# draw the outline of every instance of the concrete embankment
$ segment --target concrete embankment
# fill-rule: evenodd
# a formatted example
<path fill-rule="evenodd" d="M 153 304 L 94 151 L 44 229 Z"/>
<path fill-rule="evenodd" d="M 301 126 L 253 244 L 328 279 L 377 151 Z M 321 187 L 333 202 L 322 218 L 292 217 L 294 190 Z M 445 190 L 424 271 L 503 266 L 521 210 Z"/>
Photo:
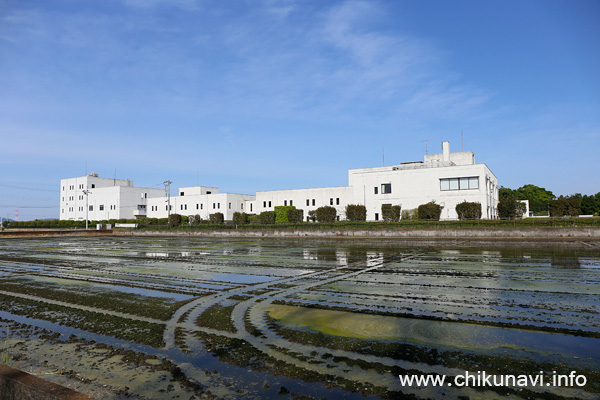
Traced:
<path fill-rule="evenodd" d="M 190 236 L 213 237 L 290 237 L 333 238 L 389 238 L 412 239 L 491 239 L 534 240 L 600 240 L 600 227 L 569 227 L 567 228 L 462 228 L 428 229 L 412 229 L 408 228 L 364 230 L 358 229 L 326 229 L 320 230 L 316 229 L 262 230 L 233 229 L 229 230 L 193 230 L 189 231 L 181 230 L 157 231 L 148 230 L 124 231 L 115 230 L 114 234 L 121 235 L 150 236 L 156 235 L 161 236 Z"/>
<path fill-rule="evenodd" d="M 113 234 L 113 230 L 103 230 L 103 231 L 79 229 L 62 229 L 40 228 L 39 229 L 33 228 L 27 229 L 6 229 L 0 232 L 0 238 L 7 237 L 5 238 L 18 237 L 28 237 L 51 236 L 80 236 L 103 235 L 109 235 Z"/>
<path fill-rule="evenodd" d="M 4 400 L 94 400 L 89 397 L 65 387 L 44 380 L 19 370 L 0 364 L 0 398 Z"/>

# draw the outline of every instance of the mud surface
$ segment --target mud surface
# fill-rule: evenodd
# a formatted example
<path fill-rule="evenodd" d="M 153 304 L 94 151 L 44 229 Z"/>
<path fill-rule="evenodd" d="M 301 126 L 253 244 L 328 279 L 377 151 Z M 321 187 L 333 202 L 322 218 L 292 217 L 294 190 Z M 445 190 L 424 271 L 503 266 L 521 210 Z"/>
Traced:
<path fill-rule="evenodd" d="M 446 398 L 450 399 L 527 398 L 573 398 L 589 399 L 600 398 L 600 251 L 595 245 L 585 249 L 517 247 L 476 248 L 454 243 L 436 247 L 362 241 L 97 236 L 93 237 L 0 239 L 0 361 L 100 399 L 281 398 Z M 572 370 L 587 377 L 586 386 L 421 387 L 400 385 L 398 374 L 435 374 L 453 377 L 466 371 L 494 374 L 569 374 Z"/>

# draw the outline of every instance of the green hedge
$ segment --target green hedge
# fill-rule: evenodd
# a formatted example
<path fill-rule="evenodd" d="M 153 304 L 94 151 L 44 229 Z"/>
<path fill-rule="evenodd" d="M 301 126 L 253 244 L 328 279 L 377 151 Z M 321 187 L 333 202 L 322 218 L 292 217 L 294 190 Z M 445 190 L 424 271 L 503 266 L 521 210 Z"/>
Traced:
<path fill-rule="evenodd" d="M 249 221 L 248 215 L 245 213 L 235 212 L 233 213 L 232 222 L 236 225 L 240 225 L 247 224 Z"/>
<path fill-rule="evenodd" d="M 322 206 L 324 207 L 320 207 L 315 210 L 316 211 L 315 215 L 317 222 L 332 222 L 336 221 L 337 216 L 337 212 L 335 208 L 330 206 Z"/>
<path fill-rule="evenodd" d="M 469 202 L 465 201 L 456 205 L 455 209 L 458 215 L 458 218 L 462 220 L 467 219 L 480 219 L 482 215 L 482 208 L 480 203 L 476 202 Z"/>
<path fill-rule="evenodd" d="M 363 205 L 347 205 L 345 211 L 346 215 L 346 219 L 349 221 L 366 221 L 366 213 L 367 215 L 366 207 Z"/>
<path fill-rule="evenodd" d="M 224 223 L 224 217 L 223 213 L 219 212 L 212 214 L 209 215 L 209 220 L 211 224 L 215 224 L 220 225 Z"/>
<path fill-rule="evenodd" d="M 518 218 L 522 217 L 525 212 L 525 206 L 526 205 L 515 199 L 500 199 L 498 205 L 498 214 L 499 218 L 506 219 L 511 219 Z"/>
<path fill-rule="evenodd" d="M 441 206 L 432 201 L 428 203 L 420 205 L 417 210 L 418 218 L 422 220 L 439 220 L 441 213 Z"/>
<path fill-rule="evenodd" d="M 275 224 L 276 220 L 276 213 L 273 211 L 264 211 L 258 215 L 258 219 L 261 225 L 262 224 Z"/>
<path fill-rule="evenodd" d="M 274 208 L 275 216 L 276 214 L 275 221 L 277 223 L 286 223 L 290 222 L 288 218 L 288 211 L 290 210 L 297 209 L 293 206 L 275 206 Z"/>
<path fill-rule="evenodd" d="M 303 222 L 304 216 L 304 210 L 300 209 L 296 209 L 295 207 L 287 210 L 287 216 L 288 222 L 293 223 L 298 223 Z"/>
<path fill-rule="evenodd" d="M 382 212 L 382 219 L 387 222 L 397 222 L 400 220 L 401 212 L 401 206 L 398 205 L 394 206 L 390 205 L 392 204 L 383 204 L 381 208 Z"/>

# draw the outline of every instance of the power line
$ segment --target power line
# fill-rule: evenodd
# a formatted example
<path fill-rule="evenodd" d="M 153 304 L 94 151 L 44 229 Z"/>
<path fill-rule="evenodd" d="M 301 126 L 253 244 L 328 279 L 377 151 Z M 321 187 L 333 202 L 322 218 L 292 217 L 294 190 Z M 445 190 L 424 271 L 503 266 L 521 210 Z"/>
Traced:
<path fill-rule="evenodd" d="M 44 189 L 28 187 L 16 186 L 12 185 L 0 184 L 0 186 L 5 187 L 17 189 L 28 190 L 41 191 L 54 192 L 58 192 L 61 190 L 51 189 Z"/>
<path fill-rule="evenodd" d="M 15 208 L 19 209 L 28 208 L 38 209 L 49 208 L 59 208 L 59 206 L 35 206 L 17 205 L 0 205 L 0 208 Z"/>

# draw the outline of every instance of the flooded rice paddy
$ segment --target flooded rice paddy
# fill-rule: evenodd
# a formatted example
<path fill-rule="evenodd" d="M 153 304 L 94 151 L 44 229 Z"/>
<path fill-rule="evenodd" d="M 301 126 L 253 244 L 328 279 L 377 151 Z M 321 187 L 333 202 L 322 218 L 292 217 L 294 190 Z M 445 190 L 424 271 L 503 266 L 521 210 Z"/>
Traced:
<path fill-rule="evenodd" d="M 333 398 L 486 399 L 495 398 L 600 399 L 600 252 L 549 249 L 405 248 L 393 242 L 314 240 L 176 238 L 170 237 L 104 237 L 3 239 L 0 244 L 0 361 L 100 399 L 280 398 L 307 399 Z M 422 387 L 401 385 L 398 375 L 433 374 L 454 377 L 466 372 L 502 375 L 567 374 L 573 371 L 588 378 L 585 386 Z"/>

